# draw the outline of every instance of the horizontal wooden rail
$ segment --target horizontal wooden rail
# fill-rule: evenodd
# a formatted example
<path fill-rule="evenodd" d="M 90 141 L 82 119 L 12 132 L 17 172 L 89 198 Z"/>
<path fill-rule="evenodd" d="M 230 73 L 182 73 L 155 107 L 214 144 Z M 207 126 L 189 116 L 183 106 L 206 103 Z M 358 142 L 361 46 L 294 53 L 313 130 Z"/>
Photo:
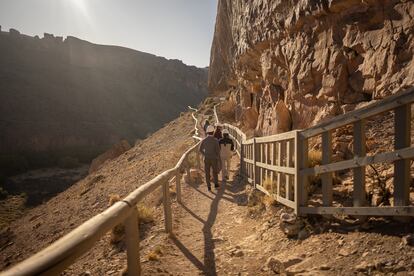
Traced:
<path fill-rule="evenodd" d="M 121 201 L 116 203 L 103 212 L 90 219 L 48 247 L 0 275 L 5 276 L 28 275 L 57 275 L 74 262 L 79 257 L 91 249 L 99 239 L 115 226 L 123 222 L 132 211 L 131 205 Z"/>
<path fill-rule="evenodd" d="M 361 120 L 366 119 L 371 117 L 394 109 L 400 106 L 414 102 L 414 86 L 404 91 L 385 98 L 385 99 L 376 102 L 359 109 L 340 115 L 302 131 L 301 130 L 301 135 L 305 138 L 309 138 L 321 134 L 326 131 L 333 130 L 343 126 L 348 125 Z"/>
<path fill-rule="evenodd" d="M 177 178 L 188 164 L 186 160 L 189 154 L 198 150 L 199 141 L 183 154 L 175 167 L 160 174 L 153 179 L 139 187 L 123 199 L 99 214 L 93 217 L 58 240 L 39 252 L 0 274 L 2 276 L 31 275 L 57 275 L 63 271 L 69 266 L 74 263 L 77 258 L 81 256 L 92 248 L 96 242 L 117 225 L 121 223 L 126 223 L 127 236 L 128 270 L 137 272 L 135 274 L 139 275 L 139 260 L 136 260 L 130 256 L 139 256 L 137 251 L 138 250 L 138 237 L 132 237 L 131 232 L 134 236 L 138 231 L 132 227 L 136 221 L 136 206 L 141 201 L 149 194 L 163 185 L 164 193 L 164 208 L 166 212 L 166 228 L 167 232 L 171 233 L 172 229 L 170 207 L 170 203 L 168 199 L 169 195 L 167 188 L 170 178 L 175 177 L 179 188 L 179 178 Z M 134 225 L 137 229 L 138 224 Z"/>
<path fill-rule="evenodd" d="M 342 213 L 352 215 L 381 215 L 412 216 L 412 206 L 409 199 L 410 169 L 409 161 L 414 159 L 414 148 L 411 143 L 411 105 L 414 101 L 414 87 L 401 92 L 366 106 L 362 108 L 336 117 L 304 130 L 296 130 L 275 135 L 246 139 L 246 135 L 238 128 L 228 124 L 224 124 L 224 128 L 228 129 L 231 136 L 236 142 L 237 148 L 241 161 L 241 173 L 255 188 L 274 197 L 279 202 L 294 209 L 297 214 L 305 214 L 320 213 L 327 214 Z M 394 207 L 367 207 L 365 185 L 366 166 L 378 163 L 394 163 Z M 390 111 L 394 111 L 394 151 L 371 155 L 367 155 L 366 148 L 366 123 L 367 119 Z M 333 207 L 333 173 L 352 168 L 354 177 L 353 190 L 353 207 Z M 332 162 L 332 137 L 335 129 L 349 125 L 353 126 L 353 136 L 354 158 L 337 162 Z M 308 206 L 308 178 L 312 175 L 321 175 L 323 207 Z M 308 168 L 309 138 L 321 135 L 322 164 Z"/>
<path fill-rule="evenodd" d="M 267 169 L 267 170 L 279 172 L 294 175 L 295 173 L 295 168 L 291 167 L 280 166 L 265 164 L 267 163 L 257 162 L 256 161 L 256 166 Z"/>
<path fill-rule="evenodd" d="M 256 141 L 256 143 L 260 143 L 275 142 L 284 141 L 292 139 L 294 139 L 296 134 L 298 131 L 299 130 L 294 130 L 292 131 L 286 132 L 274 135 L 262 137 L 255 137 Z M 249 144 L 253 143 L 253 139 L 249 139 L 244 143 Z"/>
<path fill-rule="evenodd" d="M 388 163 L 404 159 L 414 159 L 414 148 L 410 148 L 399 149 L 392 152 L 382 153 L 372 156 L 368 156 L 356 158 L 348 160 L 337 162 L 325 165 L 316 166 L 312 168 L 301 170 L 300 175 L 316 175 L 324 173 L 332 172 L 366 166 L 378 163 Z"/>

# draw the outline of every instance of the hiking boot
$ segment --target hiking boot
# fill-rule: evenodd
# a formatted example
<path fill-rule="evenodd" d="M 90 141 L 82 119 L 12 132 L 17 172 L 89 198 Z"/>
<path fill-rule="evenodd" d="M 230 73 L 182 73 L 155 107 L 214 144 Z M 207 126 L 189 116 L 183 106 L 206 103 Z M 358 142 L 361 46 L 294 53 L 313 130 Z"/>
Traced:
<path fill-rule="evenodd" d="M 221 187 L 218 185 L 213 186 L 217 189 Z"/>
<path fill-rule="evenodd" d="M 211 187 L 208 187 L 208 191 L 212 192 L 211 191 Z"/>

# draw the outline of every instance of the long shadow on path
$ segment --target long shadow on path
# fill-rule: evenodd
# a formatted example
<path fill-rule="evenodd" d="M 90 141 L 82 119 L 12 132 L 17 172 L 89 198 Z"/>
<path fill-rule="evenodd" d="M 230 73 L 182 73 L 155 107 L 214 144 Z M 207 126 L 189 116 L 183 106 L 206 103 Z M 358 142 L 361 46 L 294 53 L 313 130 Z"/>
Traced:
<path fill-rule="evenodd" d="M 215 245 L 213 237 L 212 228 L 216 220 L 218 212 L 219 203 L 225 193 L 226 185 L 224 182 L 220 187 L 214 197 L 214 193 L 210 194 L 213 196 L 208 195 L 203 192 L 199 190 L 199 188 L 191 184 L 188 184 L 207 198 L 211 200 L 210 210 L 206 221 L 196 214 L 183 204 L 181 204 L 182 208 L 186 211 L 197 220 L 203 224 L 202 230 L 204 238 L 204 264 L 187 248 L 185 246 L 177 237 L 173 237 L 172 240 L 177 247 L 189 261 L 190 261 L 200 270 L 206 275 L 217 275 L 215 257 L 214 248 L 215 250 Z"/>

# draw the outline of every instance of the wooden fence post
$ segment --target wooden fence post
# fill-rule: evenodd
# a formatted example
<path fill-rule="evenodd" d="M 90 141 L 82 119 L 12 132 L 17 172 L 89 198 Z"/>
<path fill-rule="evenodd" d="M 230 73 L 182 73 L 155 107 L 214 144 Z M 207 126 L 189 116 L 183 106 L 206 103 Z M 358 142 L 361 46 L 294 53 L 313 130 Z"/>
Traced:
<path fill-rule="evenodd" d="M 281 167 L 282 167 L 284 150 L 283 141 L 280 141 L 276 144 L 278 145 L 277 156 L 277 165 Z M 277 172 L 277 195 L 280 196 L 281 196 L 281 189 L 283 180 L 282 179 L 282 174 L 281 172 Z"/>
<path fill-rule="evenodd" d="M 356 207 L 366 206 L 365 176 L 365 165 L 357 168 L 353 169 L 354 179 L 353 201 L 353 205 Z M 356 157 L 363 157 L 366 155 L 366 151 L 365 144 L 366 146 L 365 137 L 365 120 L 361 120 L 354 123 L 353 127 L 354 131 L 354 153 Z"/>
<path fill-rule="evenodd" d="M 332 173 L 324 173 L 321 175 L 322 185 L 323 205 L 326 206 L 331 206 L 332 204 L 333 196 L 333 192 Z M 331 162 L 332 152 L 332 133 L 331 131 L 327 131 L 322 134 L 322 163 L 323 165 L 328 164 Z"/>
<path fill-rule="evenodd" d="M 171 235 L 172 233 L 172 217 L 171 204 L 169 187 L 169 183 L 168 181 L 164 181 L 166 182 L 162 184 L 163 194 L 163 201 L 164 213 L 165 229 L 167 233 Z"/>
<path fill-rule="evenodd" d="M 402 159 L 394 162 L 394 206 L 408 206 L 410 201 L 409 198 L 410 172 L 410 159 Z M 411 104 L 406 104 L 395 109 L 394 127 L 395 131 L 395 142 L 394 147 L 396 150 L 411 146 L 411 141 L 410 137 L 411 133 Z"/>
<path fill-rule="evenodd" d="M 177 202 L 182 203 L 181 192 L 181 174 L 178 172 L 177 172 L 175 177 L 176 187 Z"/>
<path fill-rule="evenodd" d="M 291 167 L 293 162 L 292 161 L 292 155 L 294 150 L 293 147 L 293 141 L 287 140 L 286 143 L 286 157 L 287 155 L 286 161 L 286 165 L 287 167 Z M 291 200 L 292 200 L 293 195 L 292 179 L 292 175 L 288 174 L 286 174 L 286 181 L 285 185 L 286 195 L 286 199 Z"/>
<path fill-rule="evenodd" d="M 300 216 L 300 207 L 307 205 L 307 196 L 308 176 L 302 175 L 300 173 L 301 170 L 308 167 L 308 139 L 303 137 L 298 130 L 295 137 L 295 173 L 296 171 L 295 180 L 295 213 Z"/>
<path fill-rule="evenodd" d="M 240 141 L 240 173 L 242 176 L 243 177 L 245 176 L 244 159 L 244 146 L 241 140 Z"/>
<path fill-rule="evenodd" d="M 252 179 L 253 183 L 253 187 L 256 188 L 257 178 L 256 180 L 257 174 L 256 159 L 257 153 L 256 142 L 256 138 L 253 138 L 253 175 Z"/>
<path fill-rule="evenodd" d="M 141 275 L 140 263 L 139 248 L 139 226 L 137 208 L 134 206 L 133 210 L 124 223 L 125 227 L 125 232 L 127 251 L 127 259 L 128 275 Z"/>

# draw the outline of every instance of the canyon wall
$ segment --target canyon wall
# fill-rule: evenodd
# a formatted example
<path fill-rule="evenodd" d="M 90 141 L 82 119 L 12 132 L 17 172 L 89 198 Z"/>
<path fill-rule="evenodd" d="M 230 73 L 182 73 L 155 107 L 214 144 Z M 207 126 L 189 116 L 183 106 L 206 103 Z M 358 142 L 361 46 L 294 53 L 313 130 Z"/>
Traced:
<path fill-rule="evenodd" d="M 121 47 L 97 45 L 73 37 L 61 38 L 46 33 L 43 38 L 24 35 L 13 29 L 6 33 L 0 29 L 0 158 L 16 154 L 27 156 L 36 155 L 39 163 L 53 154 L 76 155 L 96 155 L 122 139 L 126 139 L 133 144 L 137 140 L 158 129 L 187 109 L 187 105 L 196 105 L 207 96 L 207 69 L 188 66 L 177 60 L 169 60 L 153 55 Z"/>
<path fill-rule="evenodd" d="M 380 99 L 412 85 L 414 81 L 413 41 L 414 29 L 414 1 L 368 0 L 254 0 L 250 1 L 238 0 L 219 0 L 215 31 L 211 53 L 209 80 L 209 88 L 212 93 L 229 93 L 229 100 L 235 103 L 235 117 L 245 129 L 254 129 L 256 135 L 266 135 L 311 126 L 323 120 L 354 109 L 368 101 Z"/>

